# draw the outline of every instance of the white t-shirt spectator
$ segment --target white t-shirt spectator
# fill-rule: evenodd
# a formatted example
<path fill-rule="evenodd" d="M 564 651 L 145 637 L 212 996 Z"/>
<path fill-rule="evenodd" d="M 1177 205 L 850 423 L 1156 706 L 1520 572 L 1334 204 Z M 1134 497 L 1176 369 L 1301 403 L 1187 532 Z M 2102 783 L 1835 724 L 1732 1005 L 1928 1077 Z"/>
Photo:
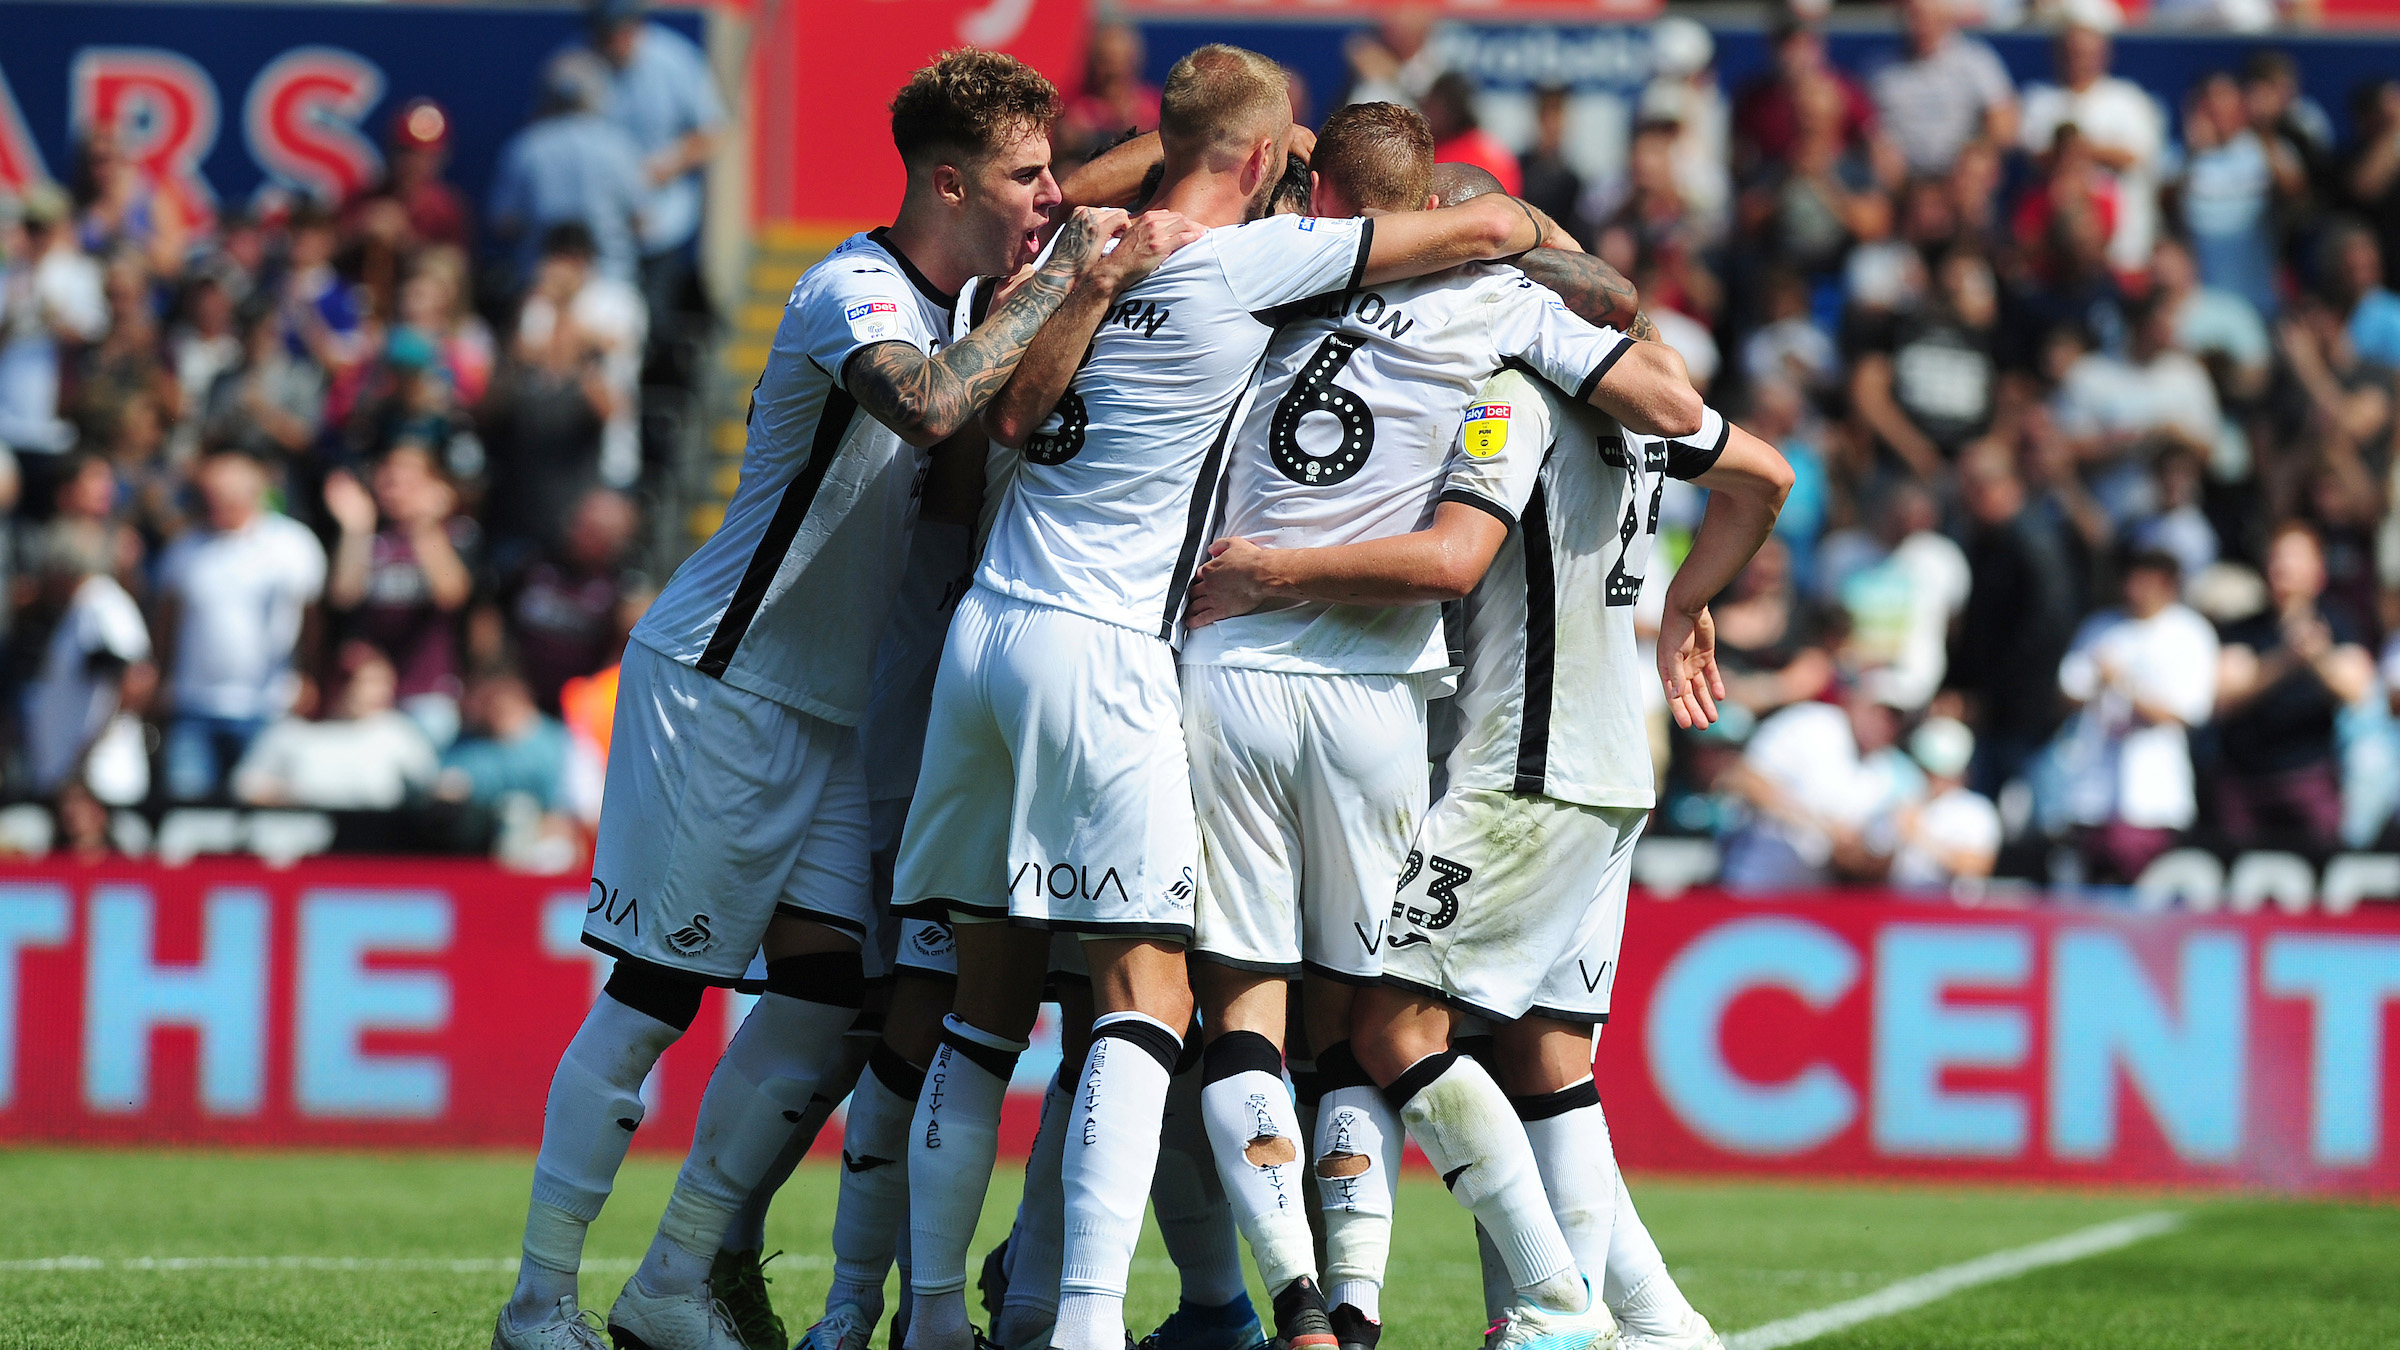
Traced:
<path fill-rule="evenodd" d="M 1791 705 L 1762 721 L 1745 749 L 1744 764 L 1824 823 L 1862 828 L 1922 795 L 1923 775 L 1901 754 L 1893 750 L 1862 757 L 1847 713 L 1841 706 L 1817 701 Z M 1821 868 L 1831 859 L 1832 837 L 1822 828 L 1761 816 L 1758 828 L 1782 836 L 1806 865 Z"/>
<path fill-rule="evenodd" d="M 616 396 L 616 409 L 603 429 L 599 463 L 602 479 L 614 487 L 630 487 L 640 469 L 639 416 L 639 380 L 648 322 L 646 302 L 633 285 L 595 273 L 566 304 L 567 321 L 600 348 L 602 377 Z M 534 296 L 524 303 L 519 318 L 519 341 L 538 346 L 547 345 L 556 330 L 560 308 L 546 297 Z"/>
<path fill-rule="evenodd" d="M 20 452 L 58 453 L 71 447 L 74 429 L 56 415 L 60 381 L 60 337 L 83 342 L 97 341 L 108 329 L 108 312 L 101 267 L 91 258 L 71 247 L 56 247 L 36 262 L 0 271 L 0 443 Z"/>
<path fill-rule="evenodd" d="M 2195 817 L 2193 773 L 2186 727 L 2207 721 L 2215 705 L 2219 644 L 2214 628 L 2196 612 L 2175 602 L 2147 620 L 2104 614 L 2089 624 L 2060 666 L 2061 691 L 2086 704 L 2079 734 L 2091 738 L 2088 754 L 2079 760 L 2089 776 L 2072 784 L 2072 811 L 2078 823 L 2099 825 L 2113 819 L 2141 828 L 2180 830 L 2189 828 Z M 2144 723 L 2135 718 L 2136 700 L 2175 714 L 2182 724 Z"/>
<path fill-rule="evenodd" d="M 1964 851 L 1988 856 L 1997 852 L 2003 840 L 2003 823 L 1992 801 L 1964 787 L 1952 787 L 1919 807 L 1912 832 L 1903 837 L 1893 854 L 1889 880 L 1896 888 L 1917 890 L 1946 889 L 1956 879 L 1943 859 Z"/>
<path fill-rule="evenodd" d="M 150 639 L 138 604 L 112 577 L 92 575 L 80 584 L 49 640 L 40 670 L 25 690 L 25 742 L 35 792 L 46 797 L 68 781 L 87 747 L 95 747 L 95 760 L 115 760 L 96 747 L 118 710 L 119 680 L 127 666 L 150 659 Z M 108 762 L 94 778 L 116 791 L 104 801 L 122 798 L 124 765 Z M 148 783 L 145 765 L 141 787 Z"/>
<path fill-rule="evenodd" d="M 181 714 L 235 718 L 270 718 L 290 708 L 298 688 L 291 661 L 306 607 L 320 596 L 326 576 L 326 556 L 315 534 L 286 516 L 263 512 L 242 529 L 233 532 L 195 531 L 168 547 L 160 562 L 160 588 L 181 603 L 171 684 L 174 709 Z"/>
<path fill-rule="evenodd" d="M 2079 438 L 2112 434 L 2141 435 L 2175 428 L 2202 446 L 2212 445 L 2218 436 L 2221 417 L 2213 383 L 2203 365 L 2187 352 L 2169 350 L 2142 365 L 2094 353 L 2077 359 L 2066 371 L 2052 405 L 2062 433 Z"/>
<path fill-rule="evenodd" d="M 2073 123 L 2093 146 L 2130 155 L 2132 163 L 2115 175 L 2119 187 L 2116 225 L 2107 250 L 2110 262 L 2120 269 L 2140 269 L 2147 261 L 2157 233 L 2158 164 L 2165 145 L 2165 120 L 2157 106 L 2139 86 L 2120 78 L 2106 75 L 2080 91 L 2041 83 L 2028 88 L 2023 105 L 2021 144 L 2029 154 L 2047 153 L 2060 126 Z"/>
<path fill-rule="evenodd" d="M 1918 531 L 1905 538 L 1884 560 L 1851 576 L 1841 587 L 1842 598 L 1853 619 L 1853 646 L 1861 660 L 1874 664 L 1879 695 L 1895 707 L 1922 709 L 1939 689 L 1946 671 L 1949 625 L 1967 602 L 1972 576 L 1963 550 L 1947 537 L 1933 531 Z"/>
<path fill-rule="evenodd" d="M 2016 92 L 2003 64 L 1989 44 L 1954 32 L 1923 57 L 1897 60 L 1873 74 L 1870 90 L 1878 109 L 1881 127 L 1899 148 L 1910 174 L 1937 175 L 1948 172 L 1961 149 L 1982 134 L 1987 111 L 2013 102 Z"/>
<path fill-rule="evenodd" d="M 387 711 L 360 718 L 315 722 L 290 717 L 270 725 L 251 746 L 232 774 L 232 792 L 238 800 L 265 805 L 286 805 L 326 810 L 379 810 L 402 806 L 413 789 L 428 789 L 439 767 L 435 751 L 418 724 L 401 712 Z"/>

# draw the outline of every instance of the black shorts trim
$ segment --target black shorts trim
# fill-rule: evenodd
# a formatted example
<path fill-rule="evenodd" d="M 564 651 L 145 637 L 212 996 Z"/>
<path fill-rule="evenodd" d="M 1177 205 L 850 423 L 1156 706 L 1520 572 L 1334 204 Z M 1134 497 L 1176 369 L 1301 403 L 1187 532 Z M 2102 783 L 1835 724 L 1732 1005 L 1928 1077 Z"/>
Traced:
<path fill-rule="evenodd" d="M 621 961 L 633 961 L 687 975 L 702 984 L 724 988 L 740 988 L 743 979 L 741 975 L 727 976 L 701 971 L 663 961 L 648 955 L 633 953 L 587 931 L 580 935 L 583 944 Z M 757 983 L 757 988 L 764 989 L 763 979 Z"/>
<path fill-rule="evenodd" d="M 1195 937 L 1194 927 L 1188 924 L 1183 925 L 1129 921 L 1078 920 L 1039 918 L 1009 915 L 1005 920 L 1013 926 L 1050 932 L 1070 934 L 1084 940 L 1156 937 L 1172 939 L 1188 951 Z"/>
<path fill-rule="evenodd" d="M 939 897 L 929 897 L 920 900 L 904 903 L 893 901 L 885 906 L 892 914 L 905 921 L 949 922 L 950 914 L 954 908 L 963 908 L 958 902 Z"/>
<path fill-rule="evenodd" d="M 1194 944 L 1187 953 L 1187 959 L 1202 961 L 1240 971 L 1289 980 L 1298 978 L 1303 972 L 1304 963 L 1282 963 L 1258 961 L 1230 956 L 1206 950 Z"/>
<path fill-rule="evenodd" d="M 855 919 L 786 902 L 779 901 L 774 908 L 777 914 L 813 922 L 864 940 L 868 937 L 867 927 Z"/>
<path fill-rule="evenodd" d="M 1375 986 L 1381 982 L 1381 975 L 1363 975 L 1339 970 L 1317 963 L 1304 960 L 1301 964 L 1305 974 L 1315 976 L 1336 983 L 1359 988 Z"/>
<path fill-rule="evenodd" d="M 1452 1009 L 1503 1024 L 1519 1019 L 1475 1003 L 1451 992 L 1394 975 L 1386 974 L 1380 977 L 1379 983 L 1430 999 Z"/>
<path fill-rule="evenodd" d="M 1573 1024 L 1598 1026 L 1607 1022 L 1609 1015 L 1606 1011 L 1568 1010 L 1535 1004 L 1526 1010 L 1524 1017 L 1538 1017 L 1550 1020 Z"/>

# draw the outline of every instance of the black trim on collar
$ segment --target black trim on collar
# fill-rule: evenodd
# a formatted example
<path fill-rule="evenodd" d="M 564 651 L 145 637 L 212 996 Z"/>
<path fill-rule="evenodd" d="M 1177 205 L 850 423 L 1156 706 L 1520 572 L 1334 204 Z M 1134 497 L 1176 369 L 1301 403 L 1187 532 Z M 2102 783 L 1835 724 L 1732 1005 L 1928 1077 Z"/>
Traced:
<path fill-rule="evenodd" d="M 888 227 L 878 227 L 868 233 L 867 237 L 888 253 L 900 266 L 904 274 L 921 293 L 947 310 L 955 310 L 958 298 L 956 294 L 942 292 L 891 239 Z"/>

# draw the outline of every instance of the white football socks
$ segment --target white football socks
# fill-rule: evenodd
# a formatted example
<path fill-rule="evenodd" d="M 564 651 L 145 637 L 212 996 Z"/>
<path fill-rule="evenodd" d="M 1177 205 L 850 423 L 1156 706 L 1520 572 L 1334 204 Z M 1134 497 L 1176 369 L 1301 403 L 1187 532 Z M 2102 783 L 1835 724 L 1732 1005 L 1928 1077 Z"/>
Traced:
<path fill-rule="evenodd" d="M 851 1095 L 843 1139 L 841 1176 L 831 1243 L 834 1255 L 833 1278 L 824 1303 L 827 1313 L 846 1303 L 860 1307 L 870 1323 L 880 1320 L 884 1306 L 884 1283 L 894 1264 L 899 1235 L 906 1222 L 909 1204 L 907 1153 L 908 1131 L 925 1073 L 879 1042 Z"/>
<path fill-rule="evenodd" d="M 1246 1294 L 1241 1261 L 1241 1247 L 1230 1203 L 1221 1182 L 1202 1114 L 1202 1067 L 1189 1047 L 1169 1085 L 1161 1133 L 1161 1148 L 1151 1187 L 1151 1207 L 1169 1257 L 1179 1275 L 1181 1303 L 1199 1307 L 1221 1307 Z"/>
<path fill-rule="evenodd" d="M 1345 1041 L 1318 1056 L 1318 1078 L 1329 1086 L 1319 1104 L 1314 1169 L 1325 1226 L 1327 1303 L 1330 1308 L 1350 1304 L 1371 1320 L 1380 1321 L 1380 1292 L 1388 1265 L 1397 1177 L 1405 1138 L 1392 1107 L 1356 1063 Z"/>
<path fill-rule="evenodd" d="M 1233 1031 L 1220 1035 L 1205 1051 L 1201 1109 L 1218 1171 L 1266 1288 L 1273 1294 L 1299 1278 L 1317 1279 L 1304 1184 L 1307 1152 L 1290 1094 L 1282 1075 L 1282 1056 L 1273 1043 L 1255 1032 Z"/>
<path fill-rule="evenodd" d="M 1696 1313 L 1668 1271 L 1660 1251 L 1640 1219 L 1619 1174 L 1615 1210 L 1603 1296 L 1627 1331 L 1662 1337 L 1679 1333 Z"/>
<path fill-rule="evenodd" d="M 992 1340 L 1014 1350 L 1046 1342 L 1056 1314 L 1064 1234 L 1064 1200 L 1060 1171 L 1067 1121 L 1071 1108 L 1071 1088 L 1054 1078 L 1045 1091 L 1039 1128 L 1025 1167 L 1024 1187 L 1005 1257 L 1008 1288 L 994 1323 Z M 1061 1077 L 1072 1071 L 1061 1065 Z"/>
<path fill-rule="evenodd" d="M 1594 1083 L 1588 1079 L 1560 1091 L 1512 1099 L 1538 1164 L 1541 1180 L 1561 1229 L 1580 1269 L 1597 1273 L 1607 1268 L 1619 1186 L 1612 1144 Z"/>
<path fill-rule="evenodd" d="M 1584 1283 L 1541 1187 L 1539 1172 L 1523 1129 L 1502 1091 L 1480 1064 L 1451 1050 L 1423 1059 L 1402 1074 L 1386 1092 L 1407 1128 L 1457 1198 L 1491 1232 L 1519 1296 L 1549 1311 L 1577 1313 L 1588 1306 Z"/>
<path fill-rule="evenodd" d="M 839 1054 L 844 1034 L 859 1011 L 855 1000 L 845 1005 L 809 1001 L 770 991 L 760 997 L 736 1033 L 709 1080 L 698 1115 L 693 1145 L 680 1172 L 654 1239 L 634 1279 L 652 1295 L 683 1295 L 701 1287 L 735 1213 L 756 1189 L 796 1129 L 819 1080 Z"/>
<path fill-rule="evenodd" d="M 682 1030 L 603 994 L 597 999 L 558 1063 L 546 1101 L 542 1141 L 535 1168 L 518 1281 L 509 1304 L 509 1315 L 521 1326 L 549 1315 L 561 1297 L 573 1297 L 586 1229 L 601 1211 L 644 1111 L 639 1092 L 645 1077 Z"/>
<path fill-rule="evenodd" d="M 1001 1107 L 1010 1075 L 1027 1043 L 994 1035 L 950 1015 L 918 1099 L 908 1138 L 909 1224 L 913 1295 L 907 1350 L 970 1350 L 972 1338 L 964 1296 L 967 1252 L 982 1209 L 995 1162 Z"/>
<path fill-rule="evenodd" d="M 818 1084 L 790 1139 L 735 1215 L 720 1246 L 726 1252 L 764 1252 L 766 1216 L 774 1198 L 809 1151 L 842 1100 L 852 1092 L 870 1050 L 880 1039 L 874 1030 L 860 1031 L 854 1022 L 852 1030 L 844 1035 L 836 1062 Z"/>
<path fill-rule="evenodd" d="M 1137 1012 L 1118 1012 L 1095 1019 L 1094 1040 L 1075 1091 L 1062 1164 L 1066 1222 L 1060 1305 L 1052 1340 L 1053 1350 L 1124 1350 L 1123 1297 L 1158 1157 L 1164 1105 L 1173 1068 L 1181 1052 L 1181 1036 L 1157 1020 Z"/>

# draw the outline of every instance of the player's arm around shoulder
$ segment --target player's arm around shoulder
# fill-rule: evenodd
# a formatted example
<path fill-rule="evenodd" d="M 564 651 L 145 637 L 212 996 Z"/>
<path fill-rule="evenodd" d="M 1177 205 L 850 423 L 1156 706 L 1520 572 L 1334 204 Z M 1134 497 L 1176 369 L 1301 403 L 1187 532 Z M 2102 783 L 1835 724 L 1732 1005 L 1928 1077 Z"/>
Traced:
<path fill-rule="evenodd" d="M 1088 351 L 1101 322 L 1120 295 L 1147 278 L 1175 252 L 1207 234 L 1205 228 L 1176 213 L 1156 209 L 1131 218 L 1114 248 L 1090 263 L 1070 284 L 1067 294 L 1039 328 L 1021 360 L 983 412 L 983 428 L 990 438 L 1012 449 L 1020 449 L 1055 409 Z"/>
<path fill-rule="evenodd" d="M 1124 233 L 1129 221 L 1122 211 L 1077 210 L 1069 216 L 1048 262 L 1000 303 L 971 334 L 932 356 L 911 342 L 891 339 L 860 347 L 842 362 L 838 378 L 863 408 L 910 444 L 925 449 L 970 423 L 1012 375 L 1036 333 L 1068 294 L 1076 278 L 1099 258 L 1103 243 Z"/>
<path fill-rule="evenodd" d="M 1364 285 L 1426 275 L 1465 263 L 1510 258 L 1542 245 L 1573 244 L 1570 237 L 1519 199 L 1493 192 L 1455 206 L 1377 216 L 1362 278 Z"/>

